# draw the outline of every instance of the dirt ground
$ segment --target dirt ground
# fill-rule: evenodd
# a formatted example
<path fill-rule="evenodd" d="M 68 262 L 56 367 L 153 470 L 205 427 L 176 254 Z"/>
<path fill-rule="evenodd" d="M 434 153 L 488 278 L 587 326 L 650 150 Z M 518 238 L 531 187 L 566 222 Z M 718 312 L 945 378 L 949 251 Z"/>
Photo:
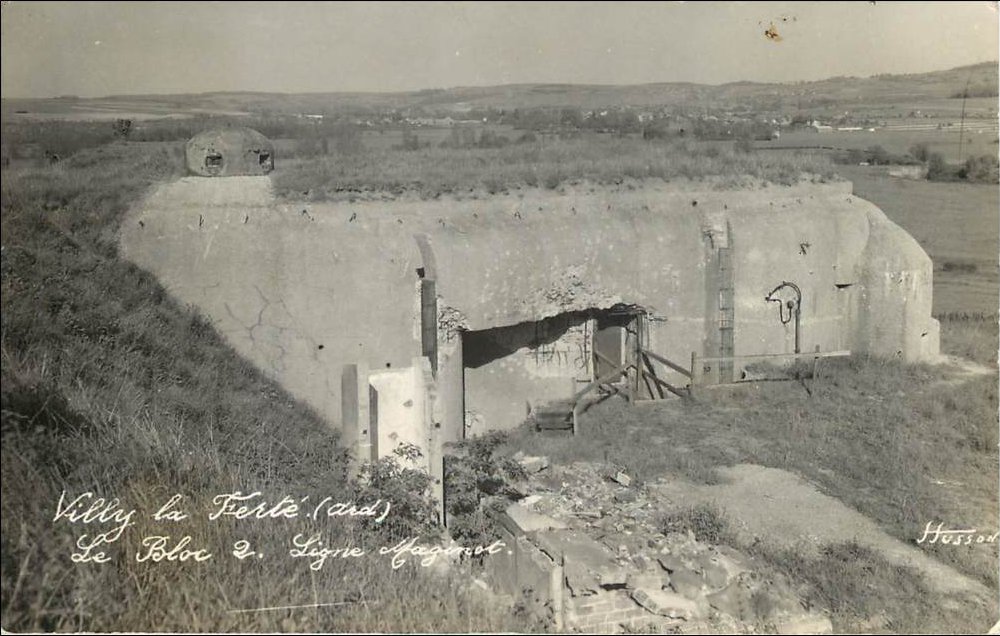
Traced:
<path fill-rule="evenodd" d="M 675 478 L 661 481 L 650 488 L 666 507 L 684 507 L 702 504 L 715 504 L 738 521 L 741 531 L 779 547 L 793 547 L 813 551 L 826 544 L 852 540 L 878 551 L 892 562 L 916 568 L 926 576 L 928 583 L 941 593 L 973 594 L 986 598 L 990 593 L 983 585 L 967 577 L 916 548 L 888 535 L 873 521 L 834 498 L 820 492 L 816 486 L 789 471 L 748 464 L 716 469 L 723 480 L 719 484 L 702 485 Z"/>

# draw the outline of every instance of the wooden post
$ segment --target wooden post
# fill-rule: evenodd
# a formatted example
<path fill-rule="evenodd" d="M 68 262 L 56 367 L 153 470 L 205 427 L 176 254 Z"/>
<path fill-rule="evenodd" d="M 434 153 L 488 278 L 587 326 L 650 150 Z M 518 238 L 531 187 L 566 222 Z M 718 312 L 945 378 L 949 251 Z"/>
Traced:
<path fill-rule="evenodd" d="M 438 326 L 437 313 L 436 282 L 431 279 L 423 278 L 420 282 L 421 324 L 421 345 L 422 353 L 430 362 L 432 372 L 437 378 L 438 366 Z"/>
<path fill-rule="evenodd" d="M 563 596 L 564 582 L 564 555 L 558 557 L 553 559 L 553 567 L 550 573 L 550 597 L 552 604 L 554 616 L 554 626 L 557 631 L 562 631 L 564 627 L 564 600 Z"/>
<path fill-rule="evenodd" d="M 691 355 L 691 366 L 690 389 L 691 398 L 696 398 L 702 382 L 702 373 L 703 371 L 701 363 L 696 352 L 693 351 Z"/>

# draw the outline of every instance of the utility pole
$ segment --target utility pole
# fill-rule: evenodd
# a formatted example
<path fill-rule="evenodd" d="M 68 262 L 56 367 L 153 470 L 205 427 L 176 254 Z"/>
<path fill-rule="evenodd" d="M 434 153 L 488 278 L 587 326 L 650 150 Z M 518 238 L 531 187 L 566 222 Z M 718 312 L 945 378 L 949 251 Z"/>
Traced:
<path fill-rule="evenodd" d="M 968 95 L 968 91 L 971 80 L 972 70 L 970 70 L 962 96 L 963 98 L 961 114 L 959 138 L 959 164 L 961 165 L 963 157 L 964 123 L 966 110 L 966 102 Z"/>

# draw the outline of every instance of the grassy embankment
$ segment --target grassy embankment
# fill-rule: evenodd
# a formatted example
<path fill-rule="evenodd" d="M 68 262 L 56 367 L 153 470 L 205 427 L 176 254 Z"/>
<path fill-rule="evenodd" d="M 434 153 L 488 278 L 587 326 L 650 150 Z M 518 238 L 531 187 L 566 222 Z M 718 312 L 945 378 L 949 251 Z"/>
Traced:
<path fill-rule="evenodd" d="M 372 548 L 423 528 L 418 512 L 394 514 L 380 531 L 360 527 L 356 521 L 206 520 L 213 495 L 259 489 L 271 503 L 286 495 L 347 501 L 399 495 L 399 503 L 408 503 L 407 482 L 391 483 L 398 475 L 382 474 L 382 483 L 365 489 L 344 479 L 344 453 L 325 423 L 236 355 L 194 310 L 175 304 L 152 277 L 116 257 L 116 229 L 124 212 L 152 183 L 179 175 L 181 166 L 178 146 L 119 143 L 82 151 L 52 166 L 5 168 L 2 188 L 2 482 L 2 611 L 5 630 L 170 631 L 290 630 L 299 631 L 447 631 L 524 629 L 525 622 L 463 588 L 459 576 L 443 581 L 414 566 L 393 571 L 384 557 L 327 562 L 319 572 L 287 556 L 294 533 L 322 532 L 328 546 L 361 545 Z M 62 490 L 72 496 L 89 491 L 103 497 L 120 497 L 125 508 L 137 508 L 136 525 L 109 549 L 110 564 L 76 564 L 69 560 L 75 538 L 98 528 L 52 520 Z M 215 555 L 207 562 L 137 563 L 143 536 L 193 537 L 189 547 L 204 547 Z M 185 521 L 155 523 L 148 517 L 174 493 L 184 494 Z M 237 539 L 244 539 L 267 559 L 242 561 L 229 556 Z M 237 613 L 229 610 L 310 603 L 344 603 L 333 607 Z"/>

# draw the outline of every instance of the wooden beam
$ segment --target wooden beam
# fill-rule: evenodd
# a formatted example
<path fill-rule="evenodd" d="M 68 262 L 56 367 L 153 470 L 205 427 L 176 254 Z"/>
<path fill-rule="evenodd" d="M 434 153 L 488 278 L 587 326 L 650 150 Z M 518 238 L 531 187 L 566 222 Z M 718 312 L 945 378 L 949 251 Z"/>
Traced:
<path fill-rule="evenodd" d="M 643 362 L 648 370 L 648 374 L 645 370 L 643 373 L 648 389 L 649 387 L 649 374 L 655 379 L 657 379 L 654 368 L 649 360 L 647 353 L 643 350 L 642 354 Z M 657 389 L 659 395 L 659 399 L 663 399 L 664 395 L 662 389 L 659 384 L 654 383 Z M 649 389 L 651 398 L 653 394 L 651 389 Z"/>
<path fill-rule="evenodd" d="M 682 389 L 678 388 L 663 380 L 644 371 L 643 374 L 653 380 L 658 385 L 679 396 L 679 397 L 686 398 L 690 397 L 690 395 Z"/>
<path fill-rule="evenodd" d="M 579 409 L 582 403 L 581 398 L 598 386 L 605 384 L 611 380 L 621 376 L 626 371 L 629 366 L 627 363 L 619 366 L 613 371 L 591 382 L 573 396 L 571 400 L 574 404 L 572 411 L 572 431 L 575 436 L 578 432 L 578 415 Z"/>
<path fill-rule="evenodd" d="M 666 358 L 648 350 L 643 350 L 643 353 L 686 377 L 691 377 L 691 372 L 683 367 L 671 361 Z"/>

